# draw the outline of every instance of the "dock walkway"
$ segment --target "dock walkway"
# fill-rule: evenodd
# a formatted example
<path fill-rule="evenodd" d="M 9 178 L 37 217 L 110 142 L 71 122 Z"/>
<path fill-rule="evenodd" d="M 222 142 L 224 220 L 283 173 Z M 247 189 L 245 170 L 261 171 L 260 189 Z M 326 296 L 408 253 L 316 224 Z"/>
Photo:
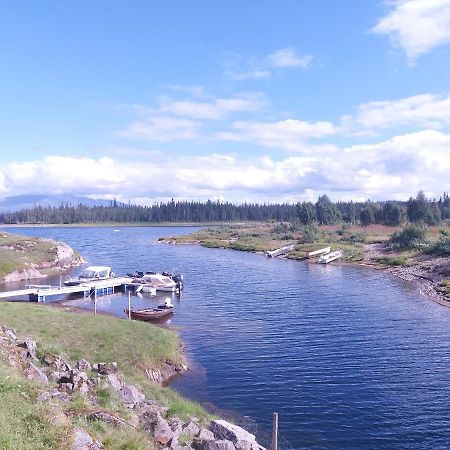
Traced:
<path fill-rule="evenodd" d="M 44 302 L 47 297 L 59 296 L 79 293 L 86 297 L 87 297 L 93 294 L 98 296 L 110 294 L 115 294 L 115 289 L 123 287 L 126 291 L 129 288 L 133 278 L 127 277 L 117 277 L 104 280 L 85 283 L 73 286 L 30 285 L 25 289 L 19 290 L 0 292 L 0 299 L 13 298 L 28 296 L 30 301 Z"/>

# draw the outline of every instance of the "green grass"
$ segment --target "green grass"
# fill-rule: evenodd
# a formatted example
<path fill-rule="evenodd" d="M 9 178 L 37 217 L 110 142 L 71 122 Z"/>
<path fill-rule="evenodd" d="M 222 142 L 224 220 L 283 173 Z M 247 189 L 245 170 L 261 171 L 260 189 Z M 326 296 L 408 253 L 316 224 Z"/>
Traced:
<path fill-rule="evenodd" d="M 34 449 L 38 450 L 51 449 L 69 449 L 69 443 L 70 429 L 67 425 L 52 423 L 51 419 L 53 415 L 52 406 L 48 404 L 35 404 L 34 399 L 37 388 L 33 383 L 23 379 L 0 358 L 0 449 L 5 450 L 25 450 Z"/>
<path fill-rule="evenodd" d="M 153 398 L 169 408 L 170 413 L 187 419 L 192 415 L 206 422 L 210 417 L 198 404 L 185 399 L 169 388 L 164 388 L 151 382 L 145 375 L 145 368 L 158 369 L 163 363 L 170 362 L 180 365 L 183 361 L 180 341 L 177 333 L 147 323 L 123 320 L 115 317 L 89 314 L 68 312 L 63 309 L 34 304 L 18 303 L 0 303 L 0 324 L 15 328 L 19 334 L 32 336 L 38 343 L 38 353 L 49 352 L 66 355 L 72 362 L 83 357 L 92 363 L 117 361 L 119 371 L 124 375 L 126 381 L 141 388 L 148 398 Z"/>
<path fill-rule="evenodd" d="M 22 269 L 31 264 L 40 264 L 46 262 L 50 262 L 54 260 L 57 253 L 57 247 L 54 242 L 42 239 L 28 237 L 2 232 L 0 230 L 0 278 L 16 270 Z"/>
<path fill-rule="evenodd" d="M 380 264 L 388 266 L 404 266 L 408 265 L 408 260 L 404 257 L 398 257 L 384 256 L 382 257 L 378 257 L 374 258 L 374 261 Z"/>

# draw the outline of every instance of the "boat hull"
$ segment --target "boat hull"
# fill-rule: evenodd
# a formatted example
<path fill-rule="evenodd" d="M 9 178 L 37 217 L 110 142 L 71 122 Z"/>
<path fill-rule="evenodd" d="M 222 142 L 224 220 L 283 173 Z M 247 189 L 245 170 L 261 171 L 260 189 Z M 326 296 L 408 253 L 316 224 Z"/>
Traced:
<path fill-rule="evenodd" d="M 173 314 L 173 307 L 168 309 L 164 309 L 158 310 L 159 309 L 147 310 L 131 310 L 125 309 L 124 312 L 127 316 L 129 315 L 131 319 L 135 320 L 146 321 L 157 321 L 162 319 L 167 318 Z"/>

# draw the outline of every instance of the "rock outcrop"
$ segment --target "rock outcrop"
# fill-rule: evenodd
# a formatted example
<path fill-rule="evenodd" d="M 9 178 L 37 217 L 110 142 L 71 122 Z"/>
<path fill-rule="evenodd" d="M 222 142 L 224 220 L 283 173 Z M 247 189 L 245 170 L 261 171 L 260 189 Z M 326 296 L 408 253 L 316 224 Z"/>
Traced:
<path fill-rule="evenodd" d="M 135 386 L 127 384 L 119 370 L 119 365 L 115 362 L 92 364 L 84 358 L 73 363 L 59 355 L 45 353 L 41 358 L 36 350 L 36 342 L 29 338 L 20 341 L 15 330 L 11 328 L 0 326 L 0 349 L 2 354 L 7 355 L 7 361 L 22 372 L 23 376 L 36 382 L 42 391 L 36 396 L 38 402 L 57 401 L 67 404 L 73 394 L 82 395 L 86 400 L 86 407 L 76 413 L 87 419 L 101 421 L 110 426 L 139 429 L 148 434 L 149 438 L 162 448 L 169 450 L 260 450 L 254 435 L 239 427 L 223 420 L 213 420 L 209 425 L 209 430 L 201 426 L 195 418 L 185 421 L 177 417 L 168 417 L 168 408 L 160 405 L 153 399 L 149 399 Z M 98 388 L 109 389 L 117 394 L 117 399 L 131 412 L 125 419 L 112 412 L 100 407 L 96 394 Z M 75 425 L 72 432 L 72 450 L 99 450 L 103 448 L 102 443 L 97 441 L 86 431 Z M 64 415 L 62 407 L 59 412 Z"/>

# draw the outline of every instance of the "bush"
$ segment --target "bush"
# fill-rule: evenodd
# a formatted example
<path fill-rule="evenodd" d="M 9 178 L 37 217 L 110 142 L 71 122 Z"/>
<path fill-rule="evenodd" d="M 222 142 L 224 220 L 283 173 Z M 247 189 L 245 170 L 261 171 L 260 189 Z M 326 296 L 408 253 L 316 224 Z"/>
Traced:
<path fill-rule="evenodd" d="M 427 232 L 426 228 L 414 225 L 407 225 L 400 231 L 393 233 L 389 241 L 389 246 L 393 249 L 413 249 L 417 250 L 422 249 L 427 245 L 427 240 L 426 236 Z"/>
<path fill-rule="evenodd" d="M 437 242 L 431 245 L 429 249 L 429 253 L 439 256 L 450 256 L 450 236 L 446 235 L 443 235 Z"/>
<path fill-rule="evenodd" d="M 301 243 L 312 243 L 316 242 L 319 238 L 320 234 L 319 230 L 317 226 L 313 224 L 309 224 L 311 225 L 306 225 L 304 228 L 303 236 L 301 240 Z"/>

